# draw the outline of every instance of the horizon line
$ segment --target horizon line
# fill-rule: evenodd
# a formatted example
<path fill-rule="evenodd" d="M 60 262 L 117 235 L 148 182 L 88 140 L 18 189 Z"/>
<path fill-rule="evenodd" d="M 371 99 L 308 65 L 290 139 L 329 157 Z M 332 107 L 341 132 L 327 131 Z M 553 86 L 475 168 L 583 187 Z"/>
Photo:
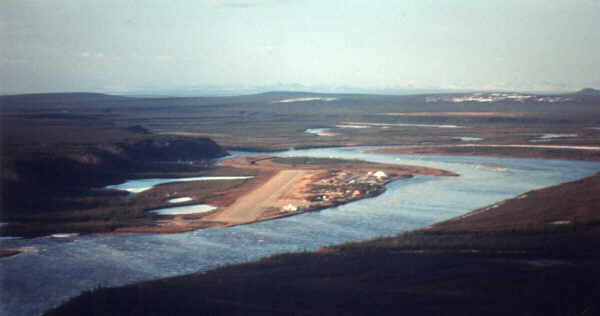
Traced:
<path fill-rule="evenodd" d="M 410 89 L 406 90 L 381 88 L 381 93 L 367 91 L 376 89 L 356 89 L 359 90 L 367 90 L 362 92 L 330 92 L 314 90 L 259 90 L 245 93 L 240 91 L 230 93 L 216 92 L 192 92 L 178 91 L 178 89 L 158 91 L 151 92 L 151 91 L 112 92 L 106 91 L 70 91 L 36 92 L 0 94 L 0 97 L 35 95 L 83 94 L 95 94 L 111 96 L 134 97 L 153 97 L 176 98 L 180 97 L 184 98 L 191 97 L 227 97 L 246 96 L 266 94 L 286 94 L 306 94 L 329 95 L 367 95 L 390 96 L 426 95 L 445 94 L 484 93 L 515 93 L 545 95 L 572 94 L 587 89 L 598 90 L 597 88 L 586 87 L 573 90 L 556 90 L 552 91 L 489 89 L 483 89 L 479 90 L 469 89 Z M 385 93 L 384 90 L 398 91 L 394 93 Z"/>

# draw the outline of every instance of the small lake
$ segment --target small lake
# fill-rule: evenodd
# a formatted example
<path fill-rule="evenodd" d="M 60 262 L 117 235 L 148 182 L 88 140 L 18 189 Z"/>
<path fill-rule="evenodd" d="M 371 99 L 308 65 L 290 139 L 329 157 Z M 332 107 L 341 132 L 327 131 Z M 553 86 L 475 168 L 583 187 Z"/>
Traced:
<path fill-rule="evenodd" d="M 151 210 L 150 212 L 159 214 L 160 215 L 176 215 L 195 214 L 204 213 L 212 211 L 217 209 L 217 207 L 209 205 L 203 204 L 196 205 L 180 206 Z"/>
<path fill-rule="evenodd" d="M 531 190 L 581 178 L 600 171 L 600 163 L 579 161 L 461 156 L 372 154 L 359 152 L 360 148 L 330 148 L 281 152 L 279 156 L 303 156 L 360 159 L 378 162 L 418 165 L 444 169 L 458 173 L 460 177 L 436 177 L 420 176 L 395 181 L 387 185 L 387 191 L 379 196 L 324 210 L 280 219 L 227 228 L 204 229 L 186 233 L 160 235 L 150 234 L 96 235 L 69 236 L 62 238 L 45 237 L 32 239 L 15 239 L 1 240 L 2 248 L 21 248 L 24 253 L 0 259 L 0 315 L 36 315 L 86 290 L 101 286 L 113 286 L 210 269 L 225 264 L 242 262 L 284 252 L 310 250 L 329 245 L 393 235 L 432 224 Z M 494 172 L 477 165 L 490 164 L 506 167 L 506 172 Z"/>
<path fill-rule="evenodd" d="M 484 138 L 476 137 L 453 137 L 451 138 L 456 139 L 463 142 L 478 141 L 484 140 L 482 139 Z"/>
<path fill-rule="evenodd" d="M 332 130 L 329 128 L 310 128 L 305 130 L 305 133 L 314 134 L 321 137 L 325 136 L 325 137 L 329 136 L 333 136 L 336 135 L 328 131 Z"/>
<path fill-rule="evenodd" d="M 179 182 L 200 181 L 223 180 L 247 179 L 252 177 L 246 176 L 213 176 L 209 177 L 200 177 L 178 178 L 167 178 L 161 179 L 157 178 L 147 179 L 143 179 L 129 180 L 123 183 L 114 185 L 109 185 L 104 188 L 110 189 L 114 189 L 127 191 L 131 193 L 139 193 L 150 189 L 157 185 L 168 183 Z"/>
<path fill-rule="evenodd" d="M 195 200 L 191 197 L 178 197 L 180 198 L 175 198 L 167 200 L 167 202 L 172 204 L 181 203 Z"/>
<path fill-rule="evenodd" d="M 422 124 L 400 123 L 378 123 L 356 122 L 347 122 L 345 123 L 354 125 L 363 126 L 374 126 L 387 127 L 391 126 L 408 127 L 426 127 L 447 128 L 464 128 L 464 126 L 453 125 L 443 124 Z"/>

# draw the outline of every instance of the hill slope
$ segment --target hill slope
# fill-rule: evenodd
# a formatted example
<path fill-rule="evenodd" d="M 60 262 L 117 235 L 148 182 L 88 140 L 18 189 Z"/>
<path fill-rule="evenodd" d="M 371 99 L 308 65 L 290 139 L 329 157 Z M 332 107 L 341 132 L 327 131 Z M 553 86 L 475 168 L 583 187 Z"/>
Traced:
<path fill-rule="evenodd" d="M 572 94 L 579 95 L 600 95 L 600 90 L 595 89 L 591 88 L 586 88 L 579 90 Z"/>

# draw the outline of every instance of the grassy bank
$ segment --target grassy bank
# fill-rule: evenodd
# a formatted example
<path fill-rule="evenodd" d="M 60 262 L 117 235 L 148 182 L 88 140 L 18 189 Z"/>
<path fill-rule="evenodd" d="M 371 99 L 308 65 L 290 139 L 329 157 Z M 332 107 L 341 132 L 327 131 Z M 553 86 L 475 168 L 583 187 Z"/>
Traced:
<path fill-rule="evenodd" d="M 176 206 L 167 202 L 167 200 L 178 197 L 192 197 L 193 201 L 175 204 L 178 206 L 198 204 L 203 204 L 206 200 L 242 184 L 246 180 L 216 180 L 214 181 L 199 181 L 161 184 L 150 190 L 130 195 L 122 191 L 98 189 L 82 192 L 78 196 L 66 197 L 62 200 L 65 206 L 59 211 L 51 212 L 18 214 L 4 217 L 11 223 L 0 228 L 2 235 L 31 237 L 44 236 L 55 233 L 75 232 L 80 233 L 99 233 L 112 232 L 121 228 L 155 226 L 154 220 L 159 219 L 158 215 L 148 210 Z M 240 171 L 246 174 L 252 174 L 252 170 L 235 170 L 235 175 L 239 175 Z"/>

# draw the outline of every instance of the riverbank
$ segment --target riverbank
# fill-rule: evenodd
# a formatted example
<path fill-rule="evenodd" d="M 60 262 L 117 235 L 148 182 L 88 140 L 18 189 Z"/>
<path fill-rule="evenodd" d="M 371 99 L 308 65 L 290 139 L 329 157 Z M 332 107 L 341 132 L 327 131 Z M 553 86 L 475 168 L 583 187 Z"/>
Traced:
<path fill-rule="evenodd" d="M 185 314 L 200 310 L 211 315 L 317 314 L 350 315 L 380 314 L 385 315 L 404 314 L 485 315 L 578 314 L 592 315 L 600 313 L 600 258 L 599 253 L 600 215 L 597 211 L 600 206 L 600 173 L 587 178 L 527 193 L 428 227 L 393 237 L 324 248 L 315 252 L 279 255 L 257 261 L 189 275 L 85 293 L 45 315 L 83 315 L 91 313 L 118 315 L 152 315 Z"/>
<path fill-rule="evenodd" d="M 394 147 L 380 148 L 365 150 L 365 152 L 383 154 L 421 154 L 442 155 L 475 156 L 509 157 L 528 158 L 551 159 L 579 160 L 586 161 L 600 161 L 600 146 L 571 146 L 562 144 L 558 145 L 506 144 L 448 144 L 426 145 L 415 145 Z"/>
<path fill-rule="evenodd" d="M 135 194 L 127 194 L 118 190 L 96 189 L 80 192 L 78 196 L 63 198 L 65 202 L 77 206 L 76 210 L 32 215 L 2 227 L 2 233 L 6 236 L 39 237 L 59 233 L 77 233 L 81 234 L 104 233 L 116 234 L 129 233 L 179 233 L 199 229 L 232 226 L 296 215 L 335 206 L 378 195 L 385 191 L 384 185 L 394 180 L 418 174 L 436 176 L 457 176 L 453 173 L 427 167 L 380 164 L 356 161 L 317 159 L 307 160 L 262 155 L 253 157 L 239 157 L 227 159 L 214 166 L 204 166 L 194 173 L 182 173 L 186 176 L 231 176 L 248 175 L 249 179 L 220 180 L 165 183 Z M 310 194 L 311 187 L 317 182 L 326 182 L 328 178 L 336 178 L 331 170 L 343 170 L 365 176 L 370 172 L 382 171 L 390 175 L 381 179 L 369 176 L 375 182 L 342 186 L 338 182 L 337 189 L 314 191 Z M 192 206 L 198 204 L 215 206 L 216 210 L 204 213 L 173 215 L 159 215 L 148 211 L 179 206 Z M 191 197 L 188 201 L 174 205 L 168 201 L 180 197 Z M 314 199 L 317 193 L 328 194 L 326 199 L 320 198 Z M 282 176 L 291 172 L 297 176 L 288 179 Z M 162 179 L 160 172 L 150 176 Z M 360 188 L 368 184 L 374 186 L 367 188 Z M 172 177 L 176 174 L 166 173 Z M 45 219 L 51 217 L 51 221 Z"/>
<path fill-rule="evenodd" d="M 11 256 L 20 253 L 20 251 L 11 249 L 0 249 L 0 258 L 5 257 Z"/>

